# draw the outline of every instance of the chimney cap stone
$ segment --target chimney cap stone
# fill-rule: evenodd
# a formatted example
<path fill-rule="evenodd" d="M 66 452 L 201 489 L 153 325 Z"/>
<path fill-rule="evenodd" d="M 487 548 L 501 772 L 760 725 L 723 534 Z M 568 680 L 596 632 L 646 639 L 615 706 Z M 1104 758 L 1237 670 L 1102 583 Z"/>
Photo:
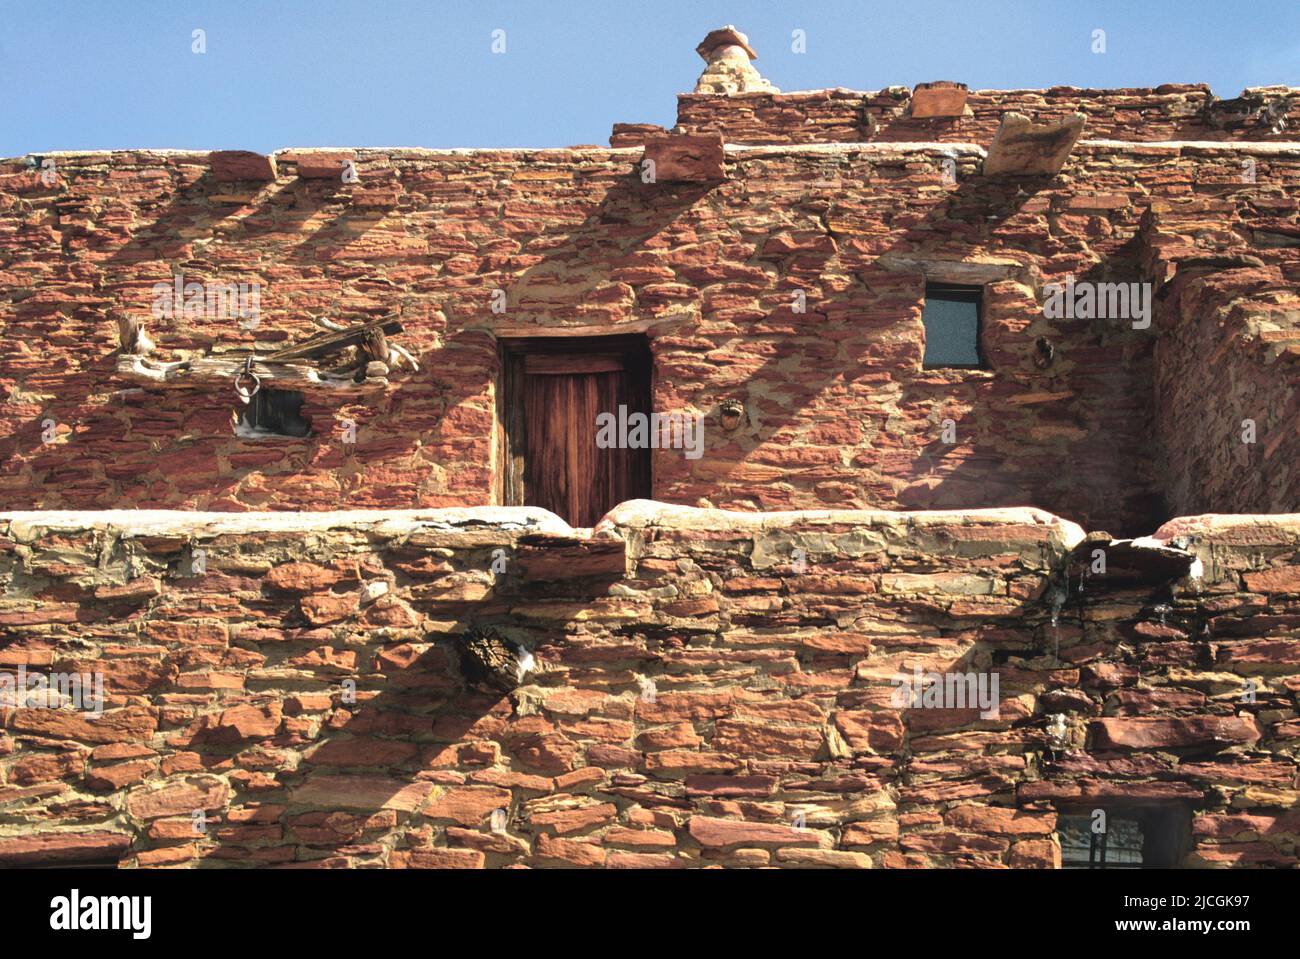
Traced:
<path fill-rule="evenodd" d="M 749 44 L 747 36 L 739 31 L 732 25 L 727 25 L 709 33 L 696 48 L 697 52 L 706 63 L 710 62 L 712 53 L 723 46 L 736 46 L 741 48 L 751 60 L 757 59 L 757 54 Z"/>

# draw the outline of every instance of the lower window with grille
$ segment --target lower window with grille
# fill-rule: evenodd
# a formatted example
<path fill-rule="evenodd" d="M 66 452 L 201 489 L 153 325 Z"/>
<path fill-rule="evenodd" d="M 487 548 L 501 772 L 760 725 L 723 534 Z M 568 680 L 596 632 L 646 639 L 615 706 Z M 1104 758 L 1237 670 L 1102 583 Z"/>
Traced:
<path fill-rule="evenodd" d="M 1190 832 L 1190 809 L 1181 805 L 1113 806 L 1063 812 L 1058 816 L 1057 835 L 1062 849 L 1062 867 L 1069 869 L 1101 869 L 1168 868 L 1178 866 L 1188 847 Z"/>

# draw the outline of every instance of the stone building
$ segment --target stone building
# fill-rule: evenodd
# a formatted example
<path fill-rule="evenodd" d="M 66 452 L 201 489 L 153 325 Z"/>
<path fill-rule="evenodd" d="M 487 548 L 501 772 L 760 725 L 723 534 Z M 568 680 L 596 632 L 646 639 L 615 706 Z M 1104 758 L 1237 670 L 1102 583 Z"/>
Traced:
<path fill-rule="evenodd" d="M 396 866 L 1043 866 L 1110 864 L 1296 866 L 1300 661 L 1300 400 L 1300 89 L 1266 86 L 1223 101 L 1201 85 L 1112 90 L 974 91 L 948 80 L 907 88 L 781 93 L 759 74 L 747 38 L 728 26 L 699 45 L 705 69 L 672 128 L 616 123 L 607 149 L 55 153 L 0 161 L 0 573 L 0 864 Z"/>

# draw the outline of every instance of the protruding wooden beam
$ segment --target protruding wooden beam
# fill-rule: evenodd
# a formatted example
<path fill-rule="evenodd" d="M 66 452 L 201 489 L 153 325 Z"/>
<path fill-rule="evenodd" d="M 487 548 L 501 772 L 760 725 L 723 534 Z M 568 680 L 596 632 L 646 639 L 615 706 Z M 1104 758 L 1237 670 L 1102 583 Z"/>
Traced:
<path fill-rule="evenodd" d="M 460 655 L 462 672 L 468 684 L 477 688 L 494 690 L 501 693 L 509 693 L 519 686 L 534 664 L 531 653 L 506 638 L 493 627 L 473 625 L 455 639 L 455 645 Z"/>
<path fill-rule="evenodd" d="M 986 176 L 1030 176 L 1053 175 L 1058 174 L 1083 131 L 1086 118 L 1081 112 L 1058 120 L 1036 123 L 1021 113 L 1009 112 L 1004 114 L 990 146 L 982 169 Z"/>
<path fill-rule="evenodd" d="M 339 330 L 329 330 L 275 352 L 255 355 L 251 368 L 263 387 L 331 395 L 361 395 L 383 391 L 388 385 L 387 375 L 394 362 L 385 334 L 403 332 L 400 320 L 387 318 Z M 234 378 L 244 367 L 250 354 L 232 353 L 177 362 L 158 362 L 141 355 L 132 355 L 124 345 L 117 367 L 118 376 L 155 387 L 206 388 L 234 387 Z M 353 346 L 359 347 L 358 361 L 348 369 L 322 372 L 307 362 L 334 354 Z M 415 369 L 419 368 L 407 352 L 401 351 Z"/>
<path fill-rule="evenodd" d="M 339 352 L 348 347 L 361 344 L 376 331 L 389 335 L 403 332 L 403 327 L 397 319 L 389 317 L 334 332 L 325 332 L 269 354 L 265 354 L 262 358 L 270 362 L 281 363 L 293 360 L 313 359 Z"/>
<path fill-rule="evenodd" d="M 153 388 L 201 389 L 211 391 L 225 390 L 234 398 L 234 377 L 244 366 L 246 357 L 235 353 L 174 363 L 156 362 L 140 356 L 123 354 L 118 357 L 117 374 L 120 378 Z M 281 389 L 334 397 L 357 397 L 381 393 L 388 385 L 387 378 L 371 377 L 356 384 L 351 376 L 338 379 L 326 376 L 312 366 L 293 364 L 270 364 L 254 361 L 252 368 L 263 388 Z"/>
<path fill-rule="evenodd" d="M 119 348 L 122 353 L 147 356 L 156 346 L 145 330 L 144 318 L 123 313 L 116 313 L 115 318 L 119 336 Z"/>

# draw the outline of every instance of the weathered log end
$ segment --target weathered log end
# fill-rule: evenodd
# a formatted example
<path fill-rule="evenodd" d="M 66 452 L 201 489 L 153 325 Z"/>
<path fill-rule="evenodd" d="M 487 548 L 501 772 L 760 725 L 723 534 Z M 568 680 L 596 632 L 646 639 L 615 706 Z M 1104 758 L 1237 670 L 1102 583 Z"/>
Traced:
<path fill-rule="evenodd" d="M 468 685 L 480 688 L 488 688 L 507 693 L 517 688 L 533 665 L 532 654 L 501 635 L 494 627 L 474 625 L 457 637 L 456 644 L 461 660 L 462 673 Z"/>

